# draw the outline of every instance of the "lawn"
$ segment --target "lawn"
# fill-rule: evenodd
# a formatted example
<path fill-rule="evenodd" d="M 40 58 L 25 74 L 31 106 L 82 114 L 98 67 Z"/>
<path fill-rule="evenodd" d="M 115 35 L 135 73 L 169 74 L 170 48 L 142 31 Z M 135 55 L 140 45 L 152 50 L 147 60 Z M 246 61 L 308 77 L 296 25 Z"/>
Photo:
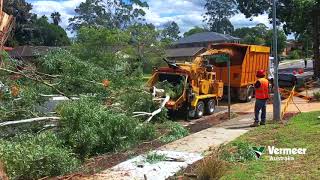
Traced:
<path fill-rule="evenodd" d="M 320 175 L 320 155 L 319 151 L 320 145 L 320 119 L 318 119 L 320 112 L 312 112 L 310 113 L 303 113 L 291 119 L 287 125 L 269 124 L 265 126 L 261 126 L 236 139 L 233 143 L 249 143 L 250 145 L 259 147 L 264 146 L 266 147 L 260 159 L 241 162 L 231 163 L 226 174 L 224 175 L 222 179 L 259 179 L 263 178 L 272 179 L 319 179 Z M 288 161 L 271 161 L 267 146 L 274 146 L 277 148 L 307 148 L 306 155 L 289 155 L 294 158 L 294 160 Z M 271 155 L 274 157 L 287 157 L 288 155 Z"/>

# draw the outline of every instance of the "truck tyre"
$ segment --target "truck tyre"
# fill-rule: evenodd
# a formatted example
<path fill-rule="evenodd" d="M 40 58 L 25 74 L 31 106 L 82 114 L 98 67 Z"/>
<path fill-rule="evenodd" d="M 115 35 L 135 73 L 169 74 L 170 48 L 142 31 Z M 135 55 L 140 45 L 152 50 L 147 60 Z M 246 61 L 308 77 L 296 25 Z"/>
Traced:
<path fill-rule="evenodd" d="M 216 106 L 216 103 L 214 99 L 209 99 L 206 104 L 206 112 L 209 116 L 210 115 L 214 114 Z"/>
<path fill-rule="evenodd" d="M 247 90 L 246 100 L 244 101 L 249 102 L 252 100 L 254 94 L 254 90 L 253 86 L 249 86 Z"/>
<path fill-rule="evenodd" d="M 201 118 L 204 114 L 205 109 L 205 105 L 203 101 L 199 101 L 196 106 L 195 111 L 195 118 Z"/>

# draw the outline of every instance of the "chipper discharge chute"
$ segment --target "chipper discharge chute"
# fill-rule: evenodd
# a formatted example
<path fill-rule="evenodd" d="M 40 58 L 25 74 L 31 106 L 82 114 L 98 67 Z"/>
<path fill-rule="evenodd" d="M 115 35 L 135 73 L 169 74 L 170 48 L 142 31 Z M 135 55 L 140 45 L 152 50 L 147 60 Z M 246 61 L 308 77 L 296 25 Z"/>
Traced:
<path fill-rule="evenodd" d="M 164 106 L 170 111 L 174 112 L 180 110 L 184 111 L 189 118 L 199 118 L 206 114 L 213 114 L 215 111 L 216 105 L 218 101 L 223 95 L 223 85 L 222 81 L 216 79 L 216 74 L 213 70 L 212 66 L 205 62 L 193 63 L 179 63 L 177 64 L 166 61 L 169 67 L 163 67 L 155 70 L 151 78 L 148 82 L 148 86 L 153 93 L 154 97 L 154 100 L 158 100 L 164 102 L 163 100 L 165 97 L 168 99 Z"/>

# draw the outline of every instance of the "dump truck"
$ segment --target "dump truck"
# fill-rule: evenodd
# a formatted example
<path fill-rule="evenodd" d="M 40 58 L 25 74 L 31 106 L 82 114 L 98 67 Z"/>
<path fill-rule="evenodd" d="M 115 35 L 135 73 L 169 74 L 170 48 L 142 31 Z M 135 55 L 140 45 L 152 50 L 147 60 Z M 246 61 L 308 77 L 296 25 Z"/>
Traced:
<path fill-rule="evenodd" d="M 217 61 L 217 57 L 220 57 L 221 54 L 226 54 L 230 61 L 230 76 L 231 98 L 239 100 L 249 102 L 254 96 L 254 84 L 257 80 L 256 76 L 256 72 L 261 69 L 264 69 L 268 74 L 269 70 L 269 63 L 270 49 L 269 47 L 253 45 L 249 45 L 230 43 L 224 43 L 222 44 L 217 44 L 213 45 L 204 53 L 194 58 L 194 63 L 207 62 L 212 65 L 217 79 L 222 80 L 226 90 L 228 83 L 228 69 L 226 61 Z"/>
<path fill-rule="evenodd" d="M 168 98 L 168 90 L 166 93 L 166 87 L 159 87 L 159 85 L 167 83 L 172 90 L 180 90 L 174 94 L 170 96 L 169 100 L 165 102 L 165 106 L 169 111 L 173 112 L 183 110 L 186 114 L 188 118 L 199 118 L 206 114 L 213 114 L 215 111 L 217 102 L 220 100 L 223 95 L 223 82 L 217 78 L 216 74 L 213 70 L 213 66 L 200 61 L 192 63 L 172 63 L 167 61 L 168 67 L 162 67 L 155 70 L 154 71 L 152 76 L 147 83 L 150 90 L 154 92 L 155 99 L 163 99 L 166 95 Z"/>

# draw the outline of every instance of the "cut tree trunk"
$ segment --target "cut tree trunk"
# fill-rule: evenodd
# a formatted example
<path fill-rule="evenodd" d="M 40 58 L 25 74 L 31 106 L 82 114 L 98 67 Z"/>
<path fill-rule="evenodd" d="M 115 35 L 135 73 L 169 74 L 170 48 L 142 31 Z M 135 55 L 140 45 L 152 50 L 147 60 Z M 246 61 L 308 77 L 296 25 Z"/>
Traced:
<path fill-rule="evenodd" d="M 320 52 L 319 48 L 320 44 L 320 32 L 319 34 L 320 28 L 320 14 L 319 12 L 315 12 L 313 18 L 313 42 L 314 60 L 314 75 L 316 78 L 320 78 Z"/>

